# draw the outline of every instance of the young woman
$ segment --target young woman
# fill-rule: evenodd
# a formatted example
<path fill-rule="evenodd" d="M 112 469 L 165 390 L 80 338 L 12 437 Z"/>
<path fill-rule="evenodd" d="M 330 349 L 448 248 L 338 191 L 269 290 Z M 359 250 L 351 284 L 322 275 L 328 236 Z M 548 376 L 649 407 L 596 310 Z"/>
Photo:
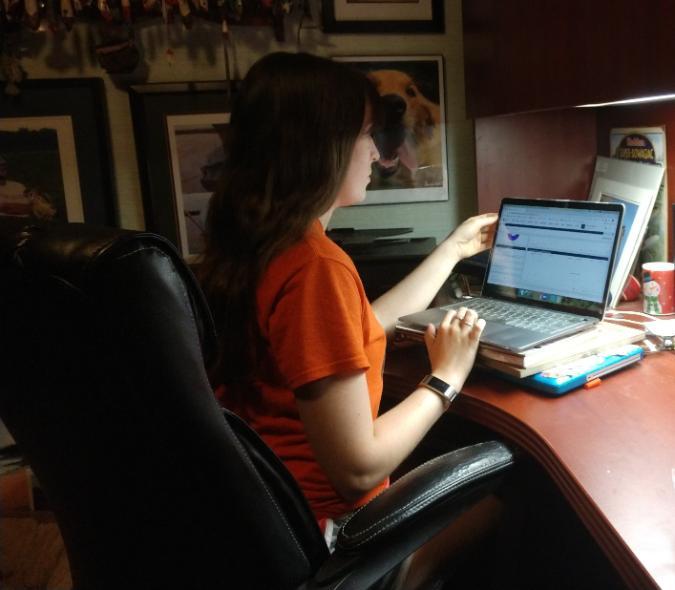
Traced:
<path fill-rule="evenodd" d="M 495 214 L 474 217 L 462 223 L 410 276 L 370 305 L 352 260 L 324 234 L 334 210 L 363 201 L 373 162 L 380 158 L 371 136 L 378 96 L 365 76 L 340 63 L 304 54 L 273 53 L 263 58 L 250 69 L 234 102 L 225 174 L 211 204 L 207 224 L 206 251 L 199 271 L 220 333 L 220 354 L 210 373 L 222 403 L 243 417 L 277 453 L 298 481 L 329 540 L 336 523 L 387 486 L 389 475 L 410 453 L 447 408 L 445 399 L 422 385 L 390 411 L 378 416 L 387 335 L 392 334 L 397 317 L 426 308 L 457 262 L 491 245 Z M 484 321 L 466 309 L 448 313 L 438 330 L 428 327 L 425 340 L 433 375 L 459 391 L 472 367 Z M 397 587 L 422 587 L 437 575 L 446 554 L 467 542 L 473 533 L 486 527 L 496 512 L 490 506 L 469 512 L 447 535 L 428 543 L 398 575 Z"/>

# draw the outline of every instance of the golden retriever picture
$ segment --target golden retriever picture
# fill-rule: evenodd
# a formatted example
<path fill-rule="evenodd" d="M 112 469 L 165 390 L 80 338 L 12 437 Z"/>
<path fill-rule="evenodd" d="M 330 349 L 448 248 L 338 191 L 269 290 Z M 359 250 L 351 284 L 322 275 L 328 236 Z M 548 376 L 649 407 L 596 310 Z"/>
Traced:
<path fill-rule="evenodd" d="M 413 77 L 404 71 L 393 69 L 379 69 L 370 71 L 368 75 L 375 85 L 381 98 L 382 116 L 381 126 L 374 132 L 374 139 L 380 153 L 380 159 L 374 166 L 376 173 L 373 177 L 370 188 L 386 187 L 399 188 L 442 186 L 442 173 L 441 124 L 440 105 L 425 96 Z"/>
<path fill-rule="evenodd" d="M 369 76 L 380 97 L 372 134 L 380 155 L 379 161 L 373 164 L 371 179 L 363 205 L 374 204 L 434 201 L 448 200 L 444 100 L 444 83 L 443 60 L 441 56 L 368 56 L 348 57 L 334 57 Z"/>

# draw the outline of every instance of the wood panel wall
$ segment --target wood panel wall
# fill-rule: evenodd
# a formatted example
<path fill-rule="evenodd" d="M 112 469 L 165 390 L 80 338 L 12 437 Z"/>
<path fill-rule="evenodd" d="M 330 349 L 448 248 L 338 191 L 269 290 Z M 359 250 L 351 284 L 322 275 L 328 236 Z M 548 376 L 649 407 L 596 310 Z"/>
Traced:
<path fill-rule="evenodd" d="M 564 107 L 675 92 L 675 68 L 672 63 L 675 52 L 675 3 L 671 0 L 651 0 L 644 2 L 628 0 L 463 0 L 463 21 L 467 112 L 472 118 L 490 115 L 529 111 L 555 107 Z"/>
<path fill-rule="evenodd" d="M 566 109 L 507 116 L 479 118 L 475 121 L 477 190 L 479 212 L 497 211 L 502 198 L 508 196 L 586 199 L 590 188 L 597 151 L 596 113 L 591 109 Z"/>

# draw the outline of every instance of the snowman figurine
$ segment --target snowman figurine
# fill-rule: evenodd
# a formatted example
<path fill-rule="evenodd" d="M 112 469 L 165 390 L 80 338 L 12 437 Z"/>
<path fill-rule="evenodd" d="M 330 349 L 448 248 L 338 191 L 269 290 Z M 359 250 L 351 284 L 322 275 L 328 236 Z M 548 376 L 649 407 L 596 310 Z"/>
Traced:
<path fill-rule="evenodd" d="M 644 311 L 646 313 L 660 314 L 662 310 L 658 297 L 660 292 L 660 287 L 657 281 L 651 280 L 649 276 L 645 276 L 645 281 L 643 285 Z"/>

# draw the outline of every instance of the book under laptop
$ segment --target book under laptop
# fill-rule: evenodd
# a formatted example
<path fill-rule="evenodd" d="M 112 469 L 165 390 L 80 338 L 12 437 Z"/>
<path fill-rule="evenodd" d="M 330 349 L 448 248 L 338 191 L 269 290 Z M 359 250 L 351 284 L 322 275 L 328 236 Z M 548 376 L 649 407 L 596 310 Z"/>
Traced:
<path fill-rule="evenodd" d="M 396 329 L 399 333 L 421 338 L 429 322 L 438 325 L 449 309 L 465 306 L 475 309 L 487 322 L 481 337 L 481 345 L 514 351 L 520 351 L 591 327 L 602 319 L 610 296 L 609 285 L 622 227 L 623 205 L 618 203 L 559 200 L 504 198 L 501 204 L 493 247 L 490 253 L 480 296 L 398 318 Z"/>

